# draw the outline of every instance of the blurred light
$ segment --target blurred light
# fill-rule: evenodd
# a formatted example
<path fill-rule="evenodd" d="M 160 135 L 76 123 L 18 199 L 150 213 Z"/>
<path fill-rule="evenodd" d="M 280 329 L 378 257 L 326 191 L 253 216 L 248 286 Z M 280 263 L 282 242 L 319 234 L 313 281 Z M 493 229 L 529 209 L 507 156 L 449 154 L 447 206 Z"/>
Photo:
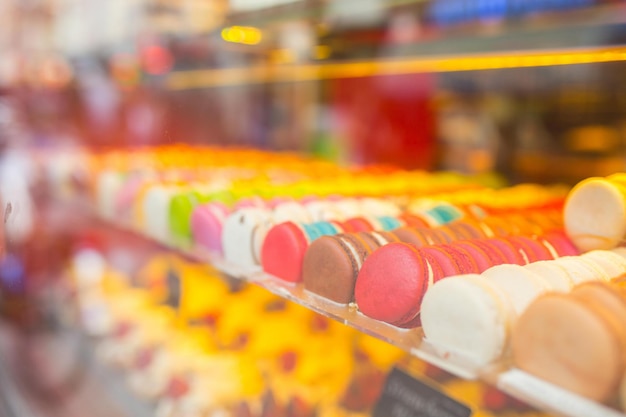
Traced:
<path fill-rule="evenodd" d="M 15 293 L 19 293 L 23 292 L 25 288 L 24 275 L 24 267 L 20 259 L 13 255 L 10 254 L 0 261 L 0 280 L 5 288 Z"/>
<path fill-rule="evenodd" d="M 154 75 L 161 75 L 170 71 L 173 65 L 173 58 L 169 50 L 162 46 L 158 45 L 151 45 L 144 48 L 141 52 L 142 62 L 144 70 L 149 74 Z"/>
<path fill-rule="evenodd" d="M 64 58 L 54 56 L 56 57 L 49 57 L 43 60 L 39 66 L 37 73 L 38 79 L 38 83 L 44 87 L 52 89 L 60 89 L 66 86 L 71 81 L 73 74 L 72 69 Z"/>
<path fill-rule="evenodd" d="M 595 0 L 479 0 L 472 1 L 458 0 L 437 0 L 429 3 L 428 8 L 428 13 L 430 17 L 435 23 L 443 25 L 454 24 L 478 20 L 497 20 L 505 18 L 515 18 L 538 13 L 559 11 L 592 6 L 599 2 Z"/>
<path fill-rule="evenodd" d="M 112 56 L 110 62 L 112 77 L 122 88 L 128 88 L 137 85 L 140 78 L 138 58 L 130 54 L 120 53 Z"/>
<path fill-rule="evenodd" d="M 331 54 L 331 49 L 329 46 L 325 45 L 316 45 L 314 49 L 314 57 L 319 60 L 323 60 L 328 58 Z"/>
<path fill-rule="evenodd" d="M 272 63 L 279 64 L 287 64 L 293 62 L 295 58 L 293 53 L 290 49 L 286 48 L 279 49 L 275 49 L 270 52 L 270 59 Z"/>
<path fill-rule="evenodd" d="M 268 71 L 266 66 L 212 70 L 183 71 L 172 74 L 167 81 L 168 89 L 184 89 L 211 86 L 244 84 L 248 83 L 280 81 L 300 81 L 322 79 L 351 78 L 384 75 L 419 73 L 430 73 L 490 70 L 513 68 L 536 67 L 626 61 L 626 47 L 576 49 L 572 50 L 530 52 L 526 51 L 500 54 L 490 54 L 467 56 L 447 56 L 390 60 L 378 60 L 342 63 L 326 63 L 299 65 L 289 65 Z M 286 64 L 294 61 L 293 51 L 286 49 L 276 49 L 271 52 L 270 58 L 272 63 Z"/>
<path fill-rule="evenodd" d="M 253 27 L 235 26 L 231 26 L 223 29 L 221 33 L 223 39 L 228 42 L 234 43 L 238 43 L 250 45 L 255 45 L 260 43 L 262 39 L 262 32 L 258 29 Z"/>

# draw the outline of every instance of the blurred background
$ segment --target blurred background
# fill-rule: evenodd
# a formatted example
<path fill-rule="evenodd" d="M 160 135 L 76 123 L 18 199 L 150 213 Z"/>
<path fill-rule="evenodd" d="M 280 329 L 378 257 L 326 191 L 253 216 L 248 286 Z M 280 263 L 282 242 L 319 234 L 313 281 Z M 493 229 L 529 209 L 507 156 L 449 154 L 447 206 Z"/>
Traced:
<path fill-rule="evenodd" d="M 1 0 L 0 5 L 0 194 L 11 197 L 4 209 L 7 254 L 0 266 L 3 287 L 0 302 L 5 315 L 21 322 L 20 330 L 2 328 L 0 357 L 12 358 L 27 385 L 8 383 L 20 379 L 6 367 L 0 367 L 0 416 L 55 415 L 143 415 L 154 409 L 130 411 L 128 397 L 105 399 L 98 384 L 70 409 L 62 399 L 86 380 L 85 343 L 71 331 L 80 314 L 68 310 L 66 299 L 73 290 L 47 285 L 67 279 L 68 269 L 81 249 L 97 247 L 101 252 L 114 252 L 112 267 L 132 277 L 154 248 L 132 257 L 124 236 L 104 239 L 91 220 L 51 204 L 29 156 L 32 150 L 87 147 L 96 150 L 180 143 L 248 147 L 313 155 L 344 165 L 382 163 L 410 169 L 449 170 L 470 174 L 495 174 L 510 183 L 532 182 L 573 184 L 584 178 L 625 170 L 626 155 L 626 2 L 619 0 Z M 47 368 L 59 352 L 70 352 L 70 360 L 49 371 L 51 380 L 33 388 L 32 382 L 45 373 L 23 371 Z M 40 404 L 27 411 L 13 399 L 19 397 L 14 389 L 25 393 L 26 404 Z M 109 375 L 103 384 L 109 388 L 119 383 Z M 43 343 L 41 335 L 62 334 Z M 357 395 L 354 403 L 372 405 Z M 368 414 L 366 405 L 353 412 Z M 374 371 L 386 373 L 385 364 Z"/>
<path fill-rule="evenodd" d="M 39 146 L 82 144 L 94 147 L 158 144 L 176 142 L 250 146 L 276 150 L 297 150 L 344 163 L 391 163 L 409 168 L 450 169 L 465 172 L 498 171 L 511 181 L 573 182 L 595 173 L 612 172 L 623 166 L 625 98 L 624 61 L 624 1 L 614 0 L 357 0 L 110 0 L 5 0 L 0 15 L 0 76 L 3 127 L 13 118 L 12 135 Z"/>

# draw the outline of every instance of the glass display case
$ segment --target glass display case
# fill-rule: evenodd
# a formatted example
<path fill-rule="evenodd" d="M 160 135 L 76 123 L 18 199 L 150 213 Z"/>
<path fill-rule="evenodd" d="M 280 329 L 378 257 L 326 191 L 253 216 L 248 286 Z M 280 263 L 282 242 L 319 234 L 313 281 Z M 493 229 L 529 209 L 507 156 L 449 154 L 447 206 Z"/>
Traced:
<path fill-rule="evenodd" d="M 120 0 L 13 0 L 0 3 L 0 193 L 4 207 L 5 254 L 0 266 L 0 415 L 55 415 L 211 416 L 539 416 L 624 416 L 616 381 L 609 397 L 587 398 L 517 368 L 506 337 L 503 355 L 486 364 L 458 352 L 442 350 L 423 330 L 420 313 L 394 320 L 366 312 L 365 298 L 340 302 L 311 291 L 302 273 L 312 242 L 335 234 L 359 272 L 378 247 L 409 242 L 394 230 L 418 229 L 425 247 L 476 238 L 451 227 L 457 220 L 478 228 L 479 239 L 530 239 L 541 244 L 546 257 L 521 244 L 522 264 L 590 252 L 568 241 L 564 208 L 574 185 L 589 177 L 608 178 L 602 187 L 620 195 L 626 160 L 626 3 L 616 0 Z M 249 208 L 272 212 L 270 221 L 259 213 L 240 218 L 240 225 L 255 221 L 251 239 L 235 241 L 234 257 L 226 253 L 227 219 Z M 265 249 L 271 232 L 282 223 L 296 223 L 305 249 Z M 393 233 L 364 250 L 349 233 Z M 469 271 L 448 251 L 458 275 L 485 272 L 475 258 Z M 217 226 L 194 222 L 196 209 L 214 204 L 206 211 Z M 295 264 L 298 278 L 281 277 L 282 266 Z M 430 286 L 440 279 L 426 255 Z M 347 220 L 357 217 L 369 225 L 364 230 Z M 302 205 L 277 214 L 279 206 L 290 203 Z M 487 248 L 470 244 L 491 263 Z M 610 278 L 626 274 L 626 265 L 619 265 Z M 278 268 L 260 260 L 276 256 Z M 391 262 L 383 274 L 395 278 Z M 215 226 L 218 244 L 210 240 Z M 196 231 L 205 226 L 206 240 Z"/>

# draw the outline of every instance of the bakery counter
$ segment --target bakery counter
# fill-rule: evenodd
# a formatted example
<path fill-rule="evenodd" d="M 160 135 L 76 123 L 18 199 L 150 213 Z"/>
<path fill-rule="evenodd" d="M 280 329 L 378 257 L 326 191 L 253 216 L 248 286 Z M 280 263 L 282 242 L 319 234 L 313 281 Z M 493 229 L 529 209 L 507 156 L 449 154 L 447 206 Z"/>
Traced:
<path fill-rule="evenodd" d="M 612 300 L 612 309 L 626 318 L 622 277 L 626 268 L 625 250 L 582 247 L 568 220 L 585 217 L 585 208 L 595 209 L 596 199 L 566 199 L 572 190 L 531 184 L 494 189 L 467 182 L 468 178 L 431 173 L 374 171 L 360 172 L 328 171 L 328 166 L 318 166 L 294 160 L 294 171 L 301 167 L 300 176 L 291 175 L 267 181 L 246 171 L 234 173 L 231 168 L 200 171 L 155 170 L 152 174 L 164 177 L 161 181 L 144 172 L 133 174 L 108 170 L 94 176 L 95 189 L 88 203 L 64 211 L 88 213 L 101 228 L 119 234 L 110 240 L 110 251 L 122 259 L 152 245 L 167 254 L 177 254 L 204 268 L 211 265 L 231 284 L 246 283 L 260 299 L 275 293 L 309 315 L 313 311 L 385 342 L 378 345 L 381 350 L 398 348 L 414 357 L 475 387 L 485 384 L 502 390 L 534 407 L 565 416 L 620 415 L 616 399 L 624 372 L 621 329 L 602 299 Z M 168 296 L 159 300 L 177 308 L 191 300 L 196 312 L 194 321 L 214 323 L 215 315 L 208 308 L 220 311 L 226 303 L 212 287 L 192 287 L 170 270 L 167 262 L 158 278 L 146 291 Z M 623 174 L 592 185 L 590 193 L 601 193 L 612 218 L 618 218 L 623 208 Z M 254 167 L 261 172 L 285 175 L 277 170 L 255 154 Z M 573 310 L 586 319 L 585 328 L 572 326 L 567 314 Z M 167 182 L 181 174 L 198 177 L 201 182 Z M 223 346 L 237 345 L 247 335 L 234 332 Z M 553 326 L 541 320 L 541 310 L 551 308 Z M 602 355 L 585 355 L 596 342 L 604 349 Z M 248 320 L 244 330 L 273 338 L 252 326 Z M 569 201 L 584 200 L 571 216 Z M 547 346 L 553 333 L 558 340 L 558 347 Z M 571 358 L 583 364 L 571 372 Z M 203 271 L 196 271 L 195 282 L 203 282 Z M 609 235 L 620 238 L 607 221 Z M 547 380 L 569 390 L 552 389 Z M 241 154 L 229 155 L 239 162 Z M 540 377 L 543 383 L 521 370 Z M 575 224 L 598 224 L 598 220 Z M 589 231 L 581 230 L 583 241 Z"/>
<path fill-rule="evenodd" d="M 550 414 L 573 417 L 620 417 L 626 415 L 614 409 L 574 394 L 512 367 L 509 359 L 498 361 L 487 366 L 480 366 L 467 357 L 449 352 L 442 353 L 424 338 L 422 328 L 404 329 L 367 317 L 358 312 L 355 305 L 341 305 L 310 293 L 300 284 L 289 283 L 263 272 L 260 267 L 244 267 L 225 261 L 222 257 L 201 248 L 193 248 L 188 245 L 172 245 L 147 237 L 129 225 L 114 224 L 109 220 L 99 219 L 102 224 L 116 233 L 122 233 L 126 241 L 133 241 L 132 246 L 138 247 L 137 242 L 177 254 L 188 260 L 211 265 L 221 272 L 223 279 L 232 284 L 238 282 L 252 283 L 263 288 L 272 293 L 322 315 L 400 348 L 410 354 L 416 362 L 428 364 L 430 373 L 452 375 L 455 379 L 477 387 L 491 387 L 521 402 L 532 409 L 542 410 Z M 414 370 L 410 374 L 419 381 L 428 380 L 430 376 Z M 462 395 L 458 400 L 463 401 Z"/>

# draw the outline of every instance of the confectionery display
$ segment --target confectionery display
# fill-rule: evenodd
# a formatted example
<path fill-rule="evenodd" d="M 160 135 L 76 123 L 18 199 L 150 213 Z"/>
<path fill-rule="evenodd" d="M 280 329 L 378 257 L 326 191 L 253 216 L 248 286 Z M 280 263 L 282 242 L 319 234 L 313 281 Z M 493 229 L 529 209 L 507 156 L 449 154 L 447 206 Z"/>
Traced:
<path fill-rule="evenodd" d="M 94 211 L 109 224 L 128 229 L 203 262 L 214 263 L 225 275 L 258 284 L 235 291 L 218 279 L 173 294 L 177 313 L 154 302 L 157 295 L 172 304 L 172 293 L 165 297 L 168 279 L 157 273 L 148 274 L 144 291 L 115 282 L 116 292 L 106 303 L 112 322 L 103 336 L 102 353 L 104 360 L 132 370 L 130 379 L 139 394 L 154 398 L 166 394 L 169 410 L 184 406 L 177 398 L 187 396 L 199 408 L 247 409 L 248 416 L 268 406 L 268 394 L 274 407 L 326 410 L 333 416 L 351 384 L 359 385 L 354 348 L 360 334 L 273 296 L 273 292 L 401 347 L 388 356 L 387 368 L 371 368 L 384 374 L 404 349 L 452 372 L 497 382 L 510 371 L 520 371 L 576 397 L 588 399 L 603 412 L 617 411 L 624 397 L 626 308 L 623 283 L 626 272 L 626 249 L 619 247 L 624 235 L 626 173 L 587 179 L 573 188 L 527 184 L 494 188 L 474 177 L 448 173 L 413 172 L 378 166 L 352 169 L 290 155 L 241 150 L 178 147 L 84 156 L 88 192 L 75 192 L 73 197 L 86 197 Z M 216 390 L 215 398 L 194 398 L 213 384 L 204 373 L 221 373 L 233 384 Z M 298 361 L 310 357 L 328 364 L 328 370 Z M 318 391 L 307 386 L 323 376 L 325 380 Z M 337 370 L 336 377 L 324 373 Z"/>
<path fill-rule="evenodd" d="M 251 285 L 231 289 L 211 268 L 165 254 L 155 256 L 138 270 L 136 277 L 129 277 L 107 265 L 102 270 L 102 276 L 94 278 L 81 277 L 81 268 L 73 268 L 81 300 L 99 304 L 97 335 L 99 359 L 124 371 L 127 386 L 139 397 L 156 404 L 157 414 L 162 416 L 201 415 L 220 412 L 235 416 L 349 416 L 366 415 L 380 391 L 384 376 L 390 366 L 406 356 L 400 349 L 339 324 Z M 171 282 L 172 276 L 176 277 L 178 289 Z M 86 315 L 84 319 L 94 321 L 94 315 Z M 368 390 L 355 388 L 369 384 Z"/>

